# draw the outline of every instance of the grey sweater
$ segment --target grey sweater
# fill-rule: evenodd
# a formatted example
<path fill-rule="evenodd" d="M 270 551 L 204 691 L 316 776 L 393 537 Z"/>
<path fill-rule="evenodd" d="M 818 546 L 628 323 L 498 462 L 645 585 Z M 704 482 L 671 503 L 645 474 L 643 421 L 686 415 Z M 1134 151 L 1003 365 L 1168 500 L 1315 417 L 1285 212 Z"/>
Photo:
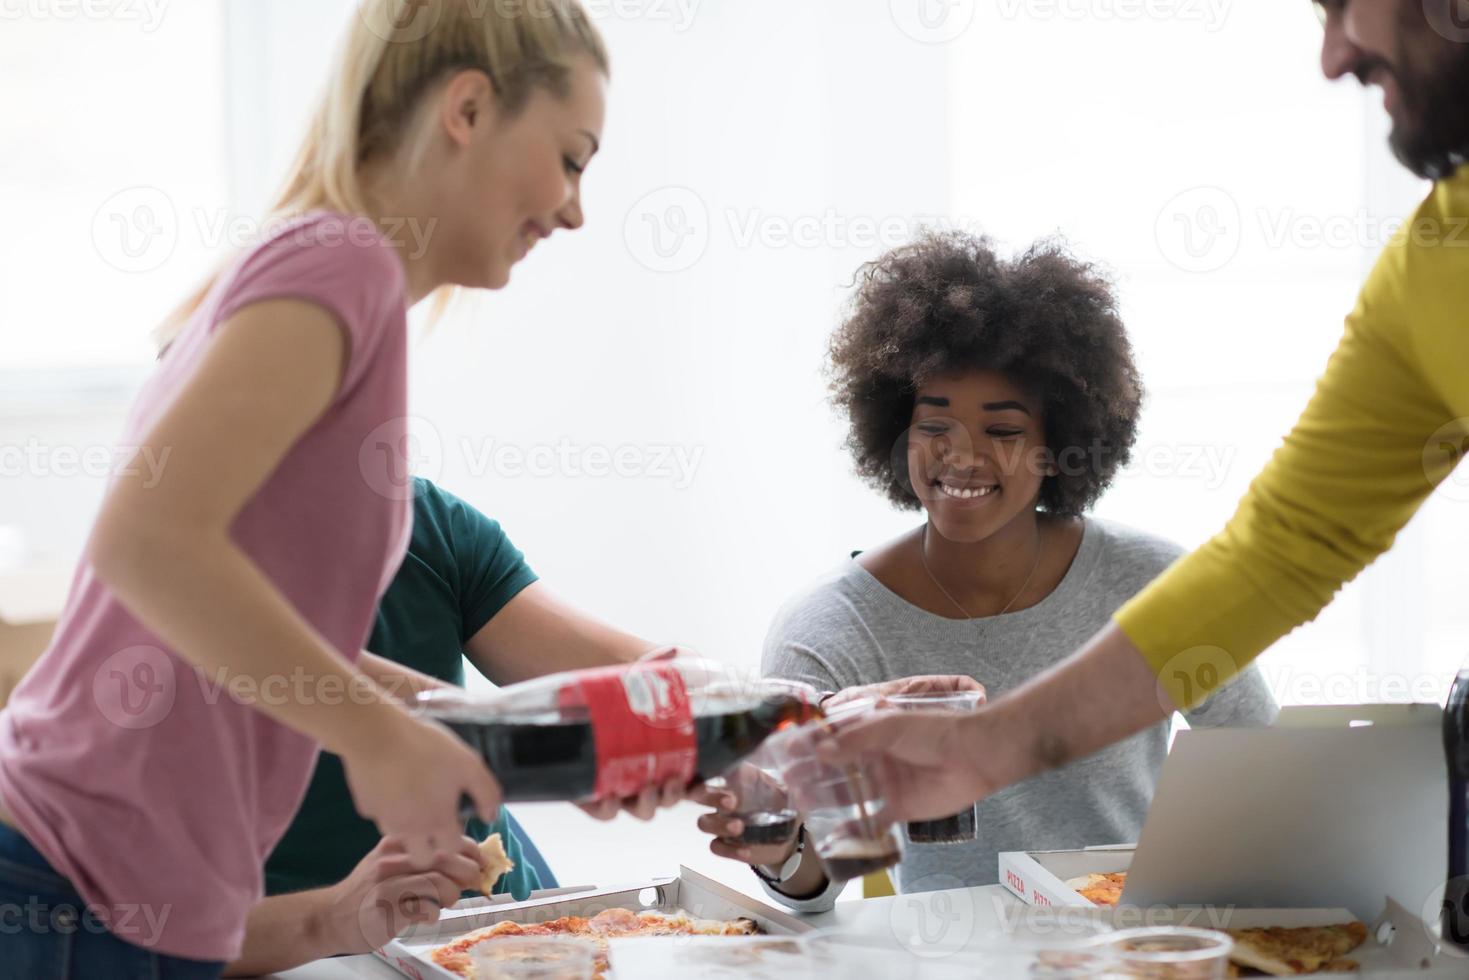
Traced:
<path fill-rule="evenodd" d="M 1112 613 L 1184 553 L 1177 545 L 1118 524 L 1087 519 L 1077 556 L 1057 588 L 1037 605 L 1014 613 L 965 621 L 936 616 L 899 598 L 855 561 L 848 561 L 787 603 L 777 615 L 766 639 L 762 668 L 767 675 L 802 680 L 826 691 L 924 673 L 972 675 L 995 698 L 1071 654 L 1108 622 Z M 996 883 L 998 852 L 1010 850 L 1061 849 L 1137 841 L 1167 750 L 1170 725 L 1164 722 L 1083 760 L 1003 790 L 979 804 L 979 839 L 971 843 L 908 845 L 896 875 L 899 891 L 910 892 Z M 1278 709 L 1259 672 L 1253 667 L 1186 716 L 1192 726 L 1269 725 Z M 771 890 L 773 897 L 804 912 L 829 909 L 841 888 L 833 887 L 812 899 L 796 902 Z"/>

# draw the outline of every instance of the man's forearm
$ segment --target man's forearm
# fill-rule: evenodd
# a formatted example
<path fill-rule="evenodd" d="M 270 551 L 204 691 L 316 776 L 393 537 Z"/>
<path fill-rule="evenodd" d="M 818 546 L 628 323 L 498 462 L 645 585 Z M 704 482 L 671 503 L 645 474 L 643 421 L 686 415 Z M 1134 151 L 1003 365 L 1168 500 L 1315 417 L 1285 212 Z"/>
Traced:
<path fill-rule="evenodd" d="M 970 719 L 976 733 L 970 737 L 970 748 L 990 787 L 1001 788 L 1090 755 L 1170 716 L 1175 708 L 1143 656 L 1115 623 L 1110 623 L 1074 655 L 1002 697 Z M 1015 751 L 994 752 L 985 748 L 985 744 L 1008 743 Z"/>
<path fill-rule="evenodd" d="M 254 977 L 287 970 L 321 958 L 346 951 L 336 948 L 329 926 L 332 895 L 330 888 L 266 898 L 252 909 L 247 919 L 246 935 L 240 957 L 226 967 L 224 977 Z"/>

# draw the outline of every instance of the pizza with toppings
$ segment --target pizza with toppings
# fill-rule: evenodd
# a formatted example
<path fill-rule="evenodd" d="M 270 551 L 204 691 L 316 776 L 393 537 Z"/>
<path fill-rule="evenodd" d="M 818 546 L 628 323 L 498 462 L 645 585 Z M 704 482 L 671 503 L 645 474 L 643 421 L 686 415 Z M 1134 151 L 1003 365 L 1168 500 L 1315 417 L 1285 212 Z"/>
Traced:
<path fill-rule="evenodd" d="M 474 969 L 469 950 L 481 944 L 508 937 L 565 937 L 585 939 L 596 947 L 595 977 L 601 980 L 608 968 L 608 941 L 612 939 L 655 936 L 745 936 L 757 934 L 760 930 L 756 923 L 748 919 L 724 921 L 695 919 L 683 914 L 670 915 L 613 908 L 591 917 L 568 916 L 540 923 L 524 924 L 506 921 L 471 932 L 450 943 L 435 948 L 427 954 L 433 963 L 467 980 L 474 980 Z"/>
<path fill-rule="evenodd" d="M 1126 872 L 1093 873 L 1068 880 L 1064 883 L 1086 899 L 1096 905 L 1112 907 L 1118 904 L 1125 884 Z"/>
<path fill-rule="evenodd" d="M 1357 963 L 1345 957 L 1367 939 L 1367 925 L 1354 921 L 1349 923 L 1328 926 L 1291 928 L 1275 927 L 1224 930 L 1236 941 L 1230 957 L 1234 963 L 1274 976 L 1290 976 L 1326 972 L 1356 971 Z"/>

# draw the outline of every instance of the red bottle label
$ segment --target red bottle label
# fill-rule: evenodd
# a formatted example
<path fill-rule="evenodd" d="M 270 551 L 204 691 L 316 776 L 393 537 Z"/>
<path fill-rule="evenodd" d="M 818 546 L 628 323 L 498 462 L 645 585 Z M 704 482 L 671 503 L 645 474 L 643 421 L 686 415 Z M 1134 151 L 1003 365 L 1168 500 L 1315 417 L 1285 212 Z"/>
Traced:
<path fill-rule="evenodd" d="M 595 795 L 597 799 L 634 796 L 649 786 L 661 786 L 672 779 L 687 783 L 695 776 L 697 757 L 697 746 L 690 702 L 682 676 L 670 663 L 652 663 L 588 671 L 577 677 L 577 686 L 592 722 L 597 764 Z"/>

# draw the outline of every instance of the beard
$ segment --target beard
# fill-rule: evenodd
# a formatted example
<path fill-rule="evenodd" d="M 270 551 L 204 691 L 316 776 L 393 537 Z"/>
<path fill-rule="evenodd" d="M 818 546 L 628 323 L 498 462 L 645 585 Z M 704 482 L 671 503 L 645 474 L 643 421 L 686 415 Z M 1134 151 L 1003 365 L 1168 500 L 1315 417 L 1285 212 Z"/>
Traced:
<path fill-rule="evenodd" d="M 1400 26 L 1396 68 L 1389 68 L 1397 82 L 1402 101 L 1388 142 L 1397 160 L 1416 175 L 1433 181 L 1448 177 L 1469 160 L 1469 44 L 1445 38 L 1421 21 L 1422 11 L 1417 4 L 1407 4 Z M 1440 58 L 1424 57 L 1422 51 L 1446 46 L 1446 54 Z M 1410 52 L 1409 38 L 1417 37 L 1418 54 Z"/>

